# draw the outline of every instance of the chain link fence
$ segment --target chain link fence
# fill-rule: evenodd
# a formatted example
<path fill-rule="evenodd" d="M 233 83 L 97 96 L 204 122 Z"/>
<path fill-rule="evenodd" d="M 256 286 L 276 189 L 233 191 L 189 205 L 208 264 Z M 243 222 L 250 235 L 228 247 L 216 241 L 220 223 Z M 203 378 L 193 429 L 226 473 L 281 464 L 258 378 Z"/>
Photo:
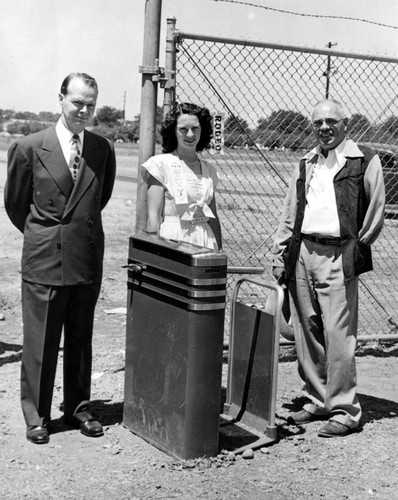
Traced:
<path fill-rule="evenodd" d="M 396 251 L 398 238 L 398 154 L 394 157 L 393 147 L 398 145 L 398 100 L 397 91 L 398 71 L 397 60 L 351 55 L 328 50 L 313 50 L 192 35 L 175 30 L 176 64 L 176 100 L 200 104 L 224 116 L 224 146 L 222 152 L 207 152 L 218 169 L 221 179 L 217 193 L 217 205 L 223 229 L 224 250 L 228 256 L 230 266 L 244 266 L 264 268 L 263 280 L 271 280 L 271 247 L 281 212 L 283 200 L 293 169 L 306 151 L 315 145 L 310 126 L 310 114 L 315 104 L 326 96 L 337 99 L 345 105 L 350 117 L 349 136 L 357 142 L 376 144 L 381 155 L 385 155 L 388 208 L 383 231 L 373 248 L 374 258 L 374 271 L 361 276 L 360 287 L 360 334 L 379 336 L 397 334 L 398 286 L 398 256 Z M 230 292 L 237 280 L 237 275 L 230 275 L 228 286 Z"/>

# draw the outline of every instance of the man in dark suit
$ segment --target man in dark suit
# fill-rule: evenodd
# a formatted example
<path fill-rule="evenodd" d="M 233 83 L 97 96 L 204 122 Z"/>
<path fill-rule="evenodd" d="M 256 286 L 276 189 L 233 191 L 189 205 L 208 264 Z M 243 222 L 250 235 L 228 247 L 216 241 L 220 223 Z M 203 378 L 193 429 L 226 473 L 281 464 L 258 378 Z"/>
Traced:
<path fill-rule="evenodd" d="M 64 78 L 59 95 L 62 114 L 56 126 L 23 138 L 13 143 L 8 153 L 8 174 L 5 190 L 5 207 L 12 222 L 23 234 L 22 275 L 23 348 L 21 374 L 21 399 L 23 412 L 27 427 L 27 439 L 36 444 L 48 443 L 49 439 L 48 429 L 61 333 L 64 332 L 64 417 L 66 423 L 80 429 L 85 436 L 103 436 L 102 426 L 88 411 L 91 384 L 92 338 L 94 311 L 101 285 L 104 248 L 104 238 L 101 213 L 111 196 L 115 177 L 116 163 L 114 149 L 108 140 L 85 129 L 94 114 L 98 92 L 96 80 L 84 73 L 73 73 Z"/>

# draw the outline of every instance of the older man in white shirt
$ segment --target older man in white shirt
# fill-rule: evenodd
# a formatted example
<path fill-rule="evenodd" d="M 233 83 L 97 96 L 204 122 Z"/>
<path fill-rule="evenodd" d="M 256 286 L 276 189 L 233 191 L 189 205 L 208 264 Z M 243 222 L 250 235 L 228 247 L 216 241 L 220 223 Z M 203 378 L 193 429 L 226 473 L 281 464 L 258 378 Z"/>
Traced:
<path fill-rule="evenodd" d="M 371 245 L 377 238 L 382 228 L 384 217 L 385 194 L 382 169 L 379 157 L 369 148 L 359 147 L 351 140 L 346 138 L 348 120 L 343 107 L 337 100 L 323 100 L 315 106 L 312 116 L 313 131 L 319 145 L 304 157 L 296 168 L 292 178 L 274 243 L 273 274 L 278 281 L 288 284 L 299 371 L 303 392 L 309 400 L 300 411 L 291 414 L 287 421 L 301 425 L 316 420 L 329 420 L 319 431 L 318 435 L 322 437 L 344 436 L 358 428 L 362 413 L 356 392 L 356 378 L 355 355 L 358 319 L 358 275 L 372 269 Z"/>

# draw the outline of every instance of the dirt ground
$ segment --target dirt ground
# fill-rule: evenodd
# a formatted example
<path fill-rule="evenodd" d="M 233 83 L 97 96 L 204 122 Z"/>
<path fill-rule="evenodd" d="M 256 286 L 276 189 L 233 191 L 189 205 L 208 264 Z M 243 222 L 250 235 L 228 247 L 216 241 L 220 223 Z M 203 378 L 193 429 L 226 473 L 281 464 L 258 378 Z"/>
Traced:
<path fill-rule="evenodd" d="M 0 151 L 0 322 L 0 496 L 1 500 L 96 499 L 142 500 L 147 499 L 270 499 L 373 499 L 392 500 L 398 498 L 398 345 L 366 346 L 358 350 L 358 391 L 364 414 L 361 431 L 343 438 L 323 439 L 316 436 L 320 423 L 315 422 L 303 427 L 295 427 L 285 422 L 289 412 L 300 407 L 302 401 L 298 386 L 294 348 L 285 347 L 280 350 L 276 412 L 279 442 L 255 452 L 253 458 L 233 457 L 221 450 L 217 457 L 192 461 L 178 461 L 152 446 L 123 426 L 124 357 L 126 320 L 122 310 L 126 302 L 126 275 L 121 266 L 127 262 L 128 238 L 133 230 L 136 184 L 125 177 L 134 177 L 134 159 L 126 156 L 118 159 L 120 177 L 116 183 L 114 195 L 104 213 L 106 248 L 104 279 L 95 321 L 92 397 L 93 410 L 106 429 L 103 438 L 91 439 L 65 426 L 59 408 L 62 401 L 62 350 L 60 354 L 53 404 L 53 431 L 48 445 L 39 446 L 29 443 L 25 437 L 25 427 L 19 403 L 19 378 L 22 340 L 21 327 L 19 264 L 22 238 L 8 220 L 3 205 L 3 190 L 5 178 L 5 153 Z"/>

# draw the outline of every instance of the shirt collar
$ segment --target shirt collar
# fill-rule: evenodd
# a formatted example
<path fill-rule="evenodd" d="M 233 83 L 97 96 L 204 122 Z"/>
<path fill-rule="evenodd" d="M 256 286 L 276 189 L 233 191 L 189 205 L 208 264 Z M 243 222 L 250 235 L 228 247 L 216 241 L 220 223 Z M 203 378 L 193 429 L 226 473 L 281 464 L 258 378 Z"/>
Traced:
<path fill-rule="evenodd" d="M 70 143 L 73 135 L 74 135 L 64 124 L 60 117 L 56 125 L 56 131 L 58 136 L 61 141 L 66 141 L 64 142 Z M 84 129 L 82 132 L 78 134 L 81 145 L 83 146 L 84 133 Z"/>
<path fill-rule="evenodd" d="M 334 150 L 339 166 L 343 166 L 347 157 L 363 157 L 364 155 L 358 147 L 355 142 L 350 139 L 344 139 Z M 302 159 L 309 161 L 313 160 L 315 155 L 321 155 L 321 147 L 318 145 L 306 154 Z"/>
<path fill-rule="evenodd" d="M 341 167 L 345 164 L 346 160 L 345 152 L 346 142 L 347 142 L 345 138 L 333 151 L 334 151 L 336 156 L 337 162 L 340 168 Z"/>

